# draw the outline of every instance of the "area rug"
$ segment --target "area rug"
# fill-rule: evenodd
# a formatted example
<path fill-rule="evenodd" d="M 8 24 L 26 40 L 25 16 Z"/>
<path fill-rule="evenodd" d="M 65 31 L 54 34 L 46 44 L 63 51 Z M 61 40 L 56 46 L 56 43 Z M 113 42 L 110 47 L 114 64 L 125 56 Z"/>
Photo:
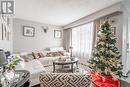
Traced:
<path fill-rule="evenodd" d="M 83 65 L 81 63 L 77 65 L 79 66 L 75 68 L 74 73 L 84 73 L 82 74 L 87 73 L 88 73 L 89 69 L 88 67 Z M 53 66 L 45 66 L 46 72 L 51 73 L 53 73 Z M 70 73 L 72 72 L 59 71 L 60 72 L 55 72 L 58 73 Z M 57 65 L 56 69 L 57 67 L 60 68 L 60 66 L 58 67 Z M 62 67 L 61 66 L 61 68 L 62 68 Z"/>

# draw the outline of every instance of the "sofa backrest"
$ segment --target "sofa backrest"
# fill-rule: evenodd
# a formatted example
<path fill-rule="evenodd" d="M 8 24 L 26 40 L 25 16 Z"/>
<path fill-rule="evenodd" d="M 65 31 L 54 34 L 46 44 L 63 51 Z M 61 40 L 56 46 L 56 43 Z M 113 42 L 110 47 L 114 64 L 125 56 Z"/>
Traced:
<path fill-rule="evenodd" d="M 64 51 L 64 48 L 62 47 L 53 47 L 48 49 L 53 52 L 58 51 Z"/>
<path fill-rule="evenodd" d="M 89 75 L 74 73 L 76 74 L 72 73 L 42 73 L 39 78 L 40 82 L 40 87 L 90 87 L 90 76 Z"/>

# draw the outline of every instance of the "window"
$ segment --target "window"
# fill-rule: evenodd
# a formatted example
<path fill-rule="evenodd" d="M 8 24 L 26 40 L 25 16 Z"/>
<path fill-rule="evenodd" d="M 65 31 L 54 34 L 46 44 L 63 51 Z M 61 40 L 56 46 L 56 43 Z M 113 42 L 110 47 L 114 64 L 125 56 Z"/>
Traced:
<path fill-rule="evenodd" d="M 86 24 L 82 26 L 77 27 L 72 29 L 72 43 L 73 51 L 73 55 L 79 58 L 86 59 L 86 58 L 89 59 L 91 55 L 92 49 L 93 35 L 93 22 Z"/>

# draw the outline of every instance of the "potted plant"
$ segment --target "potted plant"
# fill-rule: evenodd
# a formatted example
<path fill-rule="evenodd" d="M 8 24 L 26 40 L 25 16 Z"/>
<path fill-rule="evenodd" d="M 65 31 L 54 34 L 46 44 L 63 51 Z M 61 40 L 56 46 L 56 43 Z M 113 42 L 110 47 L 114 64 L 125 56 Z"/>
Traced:
<path fill-rule="evenodd" d="M 15 66 L 19 64 L 21 60 L 20 57 L 21 56 L 10 56 L 8 59 L 8 64 L 4 66 L 4 70 L 6 70 L 4 72 L 5 78 L 9 81 L 13 79 L 15 75 Z"/>

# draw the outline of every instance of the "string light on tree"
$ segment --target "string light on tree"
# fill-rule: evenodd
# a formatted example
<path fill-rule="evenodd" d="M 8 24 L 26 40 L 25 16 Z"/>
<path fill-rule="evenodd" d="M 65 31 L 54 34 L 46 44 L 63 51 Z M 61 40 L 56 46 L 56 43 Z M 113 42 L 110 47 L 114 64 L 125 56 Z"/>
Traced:
<path fill-rule="evenodd" d="M 99 72 L 103 74 L 105 76 L 110 75 L 116 78 L 119 77 L 123 76 L 122 75 L 122 71 L 121 71 L 123 68 L 123 66 L 121 62 L 121 58 L 120 60 L 121 56 L 120 53 L 115 45 L 116 43 L 116 38 L 112 32 L 111 27 L 108 21 L 106 21 L 101 27 L 99 31 L 98 30 L 97 40 L 96 47 L 94 49 L 92 58 L 88 61 L 89 65 L 89 67 L 92 71 L 93 72 Z"/>

